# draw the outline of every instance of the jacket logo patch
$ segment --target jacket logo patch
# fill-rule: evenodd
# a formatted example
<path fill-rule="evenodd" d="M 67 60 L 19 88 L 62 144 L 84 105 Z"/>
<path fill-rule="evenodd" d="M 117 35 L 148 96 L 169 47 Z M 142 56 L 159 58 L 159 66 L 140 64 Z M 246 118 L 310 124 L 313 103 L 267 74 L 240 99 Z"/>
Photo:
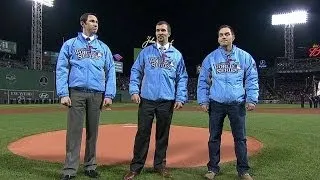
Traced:
<path fill-rule="evenodd" d="M 231 61 L 227 62 L 222 62 L 215 65 L 216 72 L 217 74 L 222 73 L 238 73 L 239 69 L 240 71 L 241 69 L 239 62 Z"/>
<path fill-rule="evenodd" d="M 174 65 L 173 61 L 169 59 L 165 59 L 158 57 L 150 57 L 149 60 L 149 62 L 152 68 L 159 68 L 172 69 L 170 68 L 174 67 Z"/>
<path fill-rule="evenodd" d="M 79 60 L 81 60 L 85 58 L 95 59 L 96 60 L 100 59 L 103 55 L 99 50 L 94 50 L 90 45 L 89 48 L 85 48 L 77 49 L 75 50 L 75 54 L 76 54 Z"/>

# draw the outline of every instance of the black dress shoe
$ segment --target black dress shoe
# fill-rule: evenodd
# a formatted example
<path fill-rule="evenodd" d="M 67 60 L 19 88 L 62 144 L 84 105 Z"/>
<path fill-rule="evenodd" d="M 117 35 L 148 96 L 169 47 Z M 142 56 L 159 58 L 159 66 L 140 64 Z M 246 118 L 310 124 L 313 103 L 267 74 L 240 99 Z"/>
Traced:
<path fill-rule="evenodd" d="M 68 175 L 64 175 L 61 180 L 70 180 L 76 177 L 74 176 Z"/>
<path fill-rule="evenodd" d="M 138 176 L 139 173 L 132 171 L 130 171 L 125 175 L 124 180 L 132 180 L 137 176 Z"/>
<path fill-rule="evenodd" d="M 158 169 L 155 169 L 155 170 L 158 174 L 164 178 L 172 178 L 172 176 L 167 168 L 162 168 Z"/>
<path fill-rule="evenodd" d="M 100 176 L 98 172 L 95 170 L 86 170 L 85 173 L 85 175 L 91 178 L 98 178 Z"/>

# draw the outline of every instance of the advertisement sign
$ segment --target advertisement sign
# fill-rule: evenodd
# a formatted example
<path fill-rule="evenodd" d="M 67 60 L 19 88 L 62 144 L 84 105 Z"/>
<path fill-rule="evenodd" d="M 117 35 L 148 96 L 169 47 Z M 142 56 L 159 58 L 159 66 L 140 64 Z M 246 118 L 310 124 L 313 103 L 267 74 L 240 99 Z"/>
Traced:
<path fill-rule="evenodd" d="M 314 45 L 310 48 L 309 47 L 308 53 L 309 51 L 309 57 L 320 57 L 320 46 L 316 44 Z"/>

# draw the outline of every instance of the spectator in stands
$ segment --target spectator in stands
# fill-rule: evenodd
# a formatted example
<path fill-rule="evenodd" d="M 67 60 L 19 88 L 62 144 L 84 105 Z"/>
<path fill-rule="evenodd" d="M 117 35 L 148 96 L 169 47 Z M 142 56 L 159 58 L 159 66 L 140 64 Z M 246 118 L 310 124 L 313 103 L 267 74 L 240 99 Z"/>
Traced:
<path fill-rule="evenodd" d="M 318 108 L 318 97 L 317 96 L 313 96 L 312 99 L 313 103 L 313 107 L 316 108 Z"/>
<path fill-rule="evenodd" d="M 313 102 L 311 94 L 309 95 L 308 96 L 309 104 L 310 108 L 312 108 Z"/>
<path fill-rule="evenodd" d="M 303 96 L 305 96 L 304 92 L 301 92 L 300 96 L 301 104 L 301 108 L 304 108 L 305 101 L 305 97 Z"/>
<path fill-rule="evenodd" d="M 317 105 L 316 103 L 316 108 L 318 108 L 320 103 L 320 97 L 319 96 L 315 96 L 315 98 Z"/>

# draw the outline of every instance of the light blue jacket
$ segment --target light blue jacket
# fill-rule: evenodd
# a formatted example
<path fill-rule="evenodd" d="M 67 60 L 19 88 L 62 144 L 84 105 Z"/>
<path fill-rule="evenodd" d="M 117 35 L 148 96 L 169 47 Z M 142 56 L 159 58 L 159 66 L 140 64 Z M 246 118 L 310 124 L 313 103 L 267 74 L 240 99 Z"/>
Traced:
<path fill-rule="evenodd" d="M 131 74 L 130 78 L 129 91 L 130 94 L 140 94 L 142 98 L 155 101 L 162 100 L 173 100 L 184 103 L 187 101 L 187 89 L 188 77 L 186 69 L 182 55 L 178 50 L 171 45 L 167 51 L 162 56 L 155 43 L 146 47 L 140 52 L 136 60 L 131 69 Z"/>
<path fill-rule="evenodd" d="M 257 104 L 258 100 L 259 90 L 258 79 L 258 75 L 255 61 L 250 54 L 234 45 L 229 55 L 222 47 L 220 47 L 212 52 L 204 59 L 198 79 L 197 96 L 197 100 L 200 105 L 204 105 L 209 104 L 210 100 L 213 100 L 222 103 L 226 103 L 245 102 Z"/>
<path fill-rule="evenodd" d="M 112 55 L 110 50 L 108 46 L 99 40 L 95 35 L 94 40 L 89 43 L 82 35 L 82 33 L 78 33 L 77 37 L 70 39 L 64 43 L 60 51 L 57 62 L 56 69 L 56 82 L 57 96 L 62 97 L 69 96 L 69 88 L 76 87 L 89 89 L 104 92 L 105 96 L 109 98 L 114 98 L 116 93 L 116 82 L 115 67 Z"/>

